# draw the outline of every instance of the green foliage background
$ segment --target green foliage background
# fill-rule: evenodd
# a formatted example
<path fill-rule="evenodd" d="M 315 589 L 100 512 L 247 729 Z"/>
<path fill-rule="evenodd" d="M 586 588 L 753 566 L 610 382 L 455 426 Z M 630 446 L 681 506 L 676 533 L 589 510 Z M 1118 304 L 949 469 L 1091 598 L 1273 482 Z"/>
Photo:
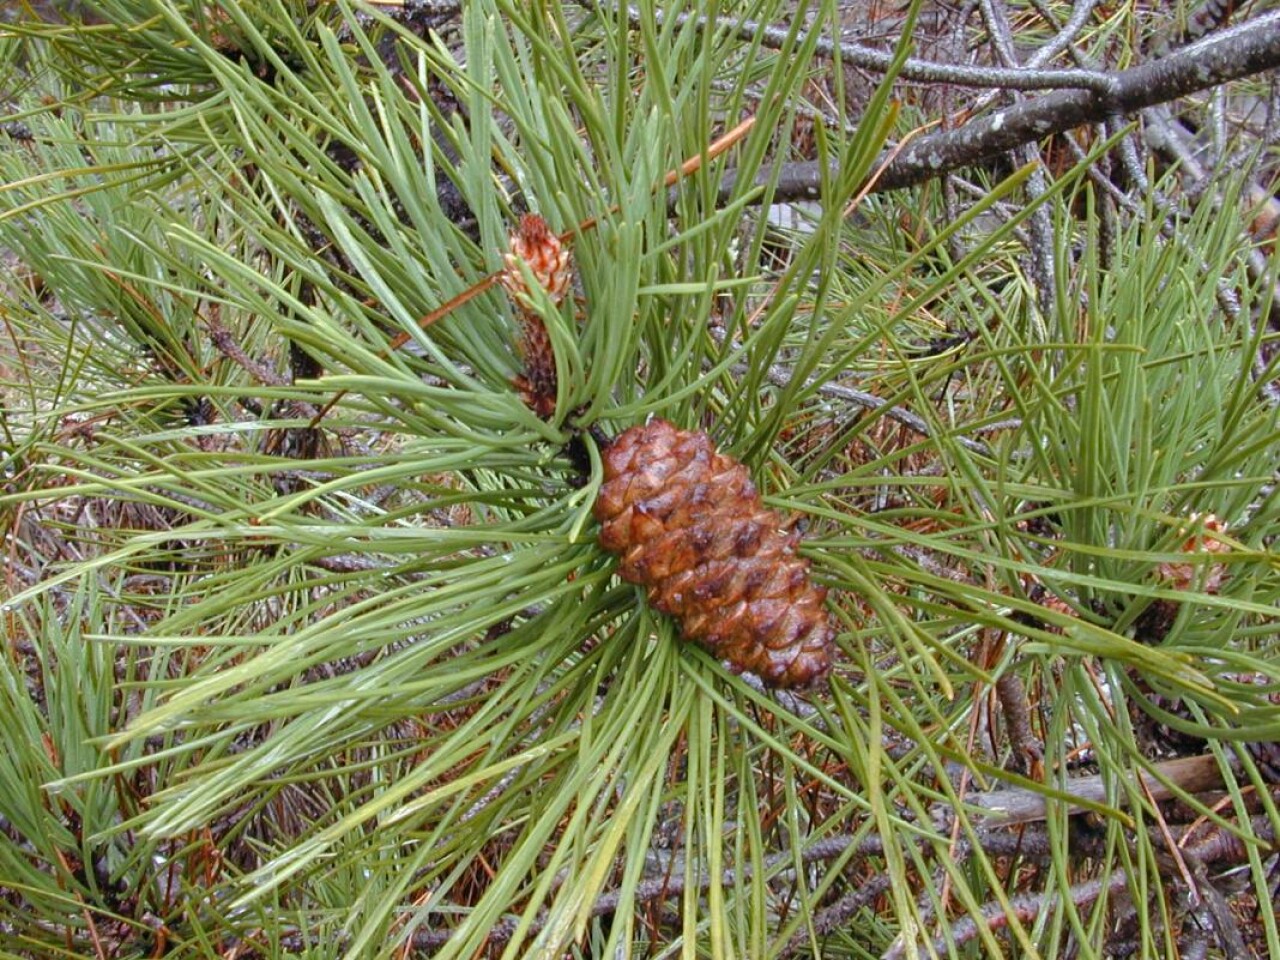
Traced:
<path fill-rule="evenodd" d="M 847 114 L 845 74 L 813 54 L 816 37 L 840 23 L 830 0 L 794 16 L 777 0 L 720 5 L 719 13 L 794 25 L 782 51 L 642 11 L 642 24 L 557 3 L 467 2 L 455 43 L 413 35 L 376 8 L 285 0 L 97 0 L 99 26 L 11 25 L 0 40 L 2 75 L 31 134 L 0 147 L 0 241 L 22 264 L 3 289 L 5 652 L 0 664 L 0 946 L 19 954 L 81 956 L 399 956 L 411 946 L 445 955 L 874 956 L 896 949 L 967 956 L 1105 956 L 1112 896 L 1078 906 L 1066 895 L 1028 921 L 1012 901 L 1118 875 L 1138 903 L 1138 956 L 1167 956 L 1183 906 L 1169 890 L 1155 807 L 1129 776 L 1153 765 L 1131 726 L 1145 712 L 1206 741 L 1226 784 L 1221 805 L 1184 801 L 1250 845 L 1248 885 L 1267 904 L 1266 844 L 1246 829 L 1251 815 L 1280 820 L 1246 742 L 1276 739 L 1276 407 L 1259 396 L 1265 328 L 1223 316 L 1224 287 L 1248 317 L 1271 293 L 1244 273 L 1238 203 L 1192 205 L 1124 211 L 1118 237 L 1102 237 L 1089 156 L 1040 199 L 1058 224 L 1056 311 L 1039 313 L 1018 245 L 1023 169 L 947 223 L 936 189 L 855 200 L 885 142 L 923 119 L 882 84 L 851 127 L 815 125 L 817 159 L 836 162 L 806 227 L 786 234 L 768 223 L 775 166 L 814 103 Z M 807 516 L 805 548 L 843 630 L 832 688 L 799 698 L 762 691 L 679 638 L 594 543 L 600 453 L 588 436 L 589 477 L 564 452 L 576 430 L 619 432 L 652 414 L 705 430 L 749 466 L 771 505 Z M 511 225 L 526 208 L 573 235 L 577 298 L 538 305 L 557 352 L 557 414 L 540 421 L 510 385 L 520 366 L 512 304 L 494 287 L 425 330 L 416 321 L 501 266 Z M 1000 781 L 1048 796 L 1052 858 L 1027 869 L 983 851 L 984 820 L 963 798 Z M 1014 674 L 1027 684 L 1044 748 L 1043 777 L 1016 774 L 992 704 L 993 683 Z M 1222 588 L 1175 589 L 1157 575 L 1205 513 L 1228 521 Z M 1102 856 L 1073 858 L 1063 790 L 1082 756 L 1110 787 L 1096 811 Z M 757 118 L 745 140 L 666 191 L 655 186 L 747 113 Z M 1134 639 L 1144 611 L 1165 600 L 1178 614 L 1159 644 Z M 1007 931 L 955 934 L 987 904 L 1007 915 Z M 274 377 L 235 361 L 216 341 L 219 328 Z M 875 411 L 842 402 L 841 383 L 888 401 Z M 322 374 L 291 377 L 290 351 L 313 358 Z M 893 405 L 925 418 L 927 434 L 895 425 Z M 448 180 L 475 220 L 452 223 Z M 965 341 L 937 355 L 919 345 L 960 332 Z M 312 416 L 339 391 L 347 393 L 315 431 Z M 1261 910 L 1265 939 L 1280 956 L 1274 917 Z M 727 168 L 738 186 L 716 198 Z"/>

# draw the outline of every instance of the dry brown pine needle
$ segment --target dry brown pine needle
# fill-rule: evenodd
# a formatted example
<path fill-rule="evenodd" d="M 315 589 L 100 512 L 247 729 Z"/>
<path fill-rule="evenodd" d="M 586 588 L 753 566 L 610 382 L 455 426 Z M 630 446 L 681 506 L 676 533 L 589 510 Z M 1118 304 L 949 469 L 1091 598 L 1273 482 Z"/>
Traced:
<path fill-rule="evenodd" d="M 826 676 L 836 630 L 825 605 L 826 589 L 811 582 L 808 561 L 794 553 L 800 535 L 787 529 L 783 515 L 764 507 L 744 465 L 717 452 L 707 433 L 681 430 L 662 419 L 623 432 L 604 452 L 604 481 L 593 511 L 602 525 L 600 545 L 621 556 L 621 577 L 646 587 L 649 600 L 658 610 L 679 618 L 684 638 L 695 640 L 737 671 L 753 672 L 770 686 L 805 687 Z"/>

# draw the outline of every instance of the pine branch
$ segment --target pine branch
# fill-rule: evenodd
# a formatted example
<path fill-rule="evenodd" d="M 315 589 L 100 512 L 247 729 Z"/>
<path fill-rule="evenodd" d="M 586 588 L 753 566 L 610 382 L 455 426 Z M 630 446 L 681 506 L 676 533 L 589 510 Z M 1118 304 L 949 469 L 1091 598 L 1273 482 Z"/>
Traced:
<path fill-rule="evenodd" d="M 1080 909 L 1105 896 L 1121 894 L 1130 885 L 1130 870 L 1117 869 L 1112 873 L 1073 885 L 1064 892 L 1024 894 L 1010 898 L 1008 908 L 1000 901 L 989 901 L 981 910 L 950 922 L 947 933 L 933 939 L 933 950 L 939 955 L 952 955 L 948 952 L 979 937 L 983 928 L 994 931 L 1006 928 L 1014 916 L 1022 924 L 1031 924 L 1044 913 L 1057 911 L 1066 899 Z M 1247 860 L 1246 844 L 1220 828 L 1208 838 L 1191 848 L 1198 864 L 1204 866 L 1236 865 Z M 1266 817 L 1252 819 L 1250 826 L 1255 836 L 1271 848 L 1275 842 L 1275 829 Z M 895 960 L 908 955 L 907 939 L 901 936 L 883 956 L 883 960 Z M 1168 839 L 1181 845 L 1190 832 L 1179 830 Z M 1235 921 L 1228 921 L 1226 929 L 1218 932 L 1228 934 Z"/>
<path fill-rule="evenodd" d="M 944 83 L 958 86 L 1028 91 L 1065 88 L 1090 90 L 1100 95 L 1112 94 L 1115 83 L 1115 77 L 1108 72 L 1083 69 L 1048 69 L 1002 68 L 954 65 L 908 57 L 898 75 L 905 80 L 924 83 Z M 727 33 L 749 43 L 759 40 L 762 45 L 771 49 L 789 48 L 789 28 L 769 25 L 746 19 L 714 18 L 679 13 L 672 18 L 655 11 L 652 23 L 661 28 L 671 20 L 682 26 L 692 20 L 701 30 L 718 34 Z M 820 38 L 814 44 L 815 56 L 838 59 L 844 64 L 879 73 L 887 72 L 894 59 L 893 53 L 860 44 Z M 602 15 L 613 15 L 617 9 L 596 0 L 582 0 L 581 5 Z M 633 27 L 642 24 L 646 17 L 637 7 L 627 6 L 623 12 Z"/>
<path fill-rule="evenodd" d="M 1181 793 L 1198 793 L 1221 786 L 1222 772 L 1216 758 L 1210 754 L 1169 760 L 1155 765 L 1163 780 L 1138 772 L 1135 777 L 1155 801 L 1163 801 L 1177 796 Z M 1011 788 L 970 796 L 967 801 L 990 812 L 991 819 L 1005 825 L 1028 823 L 1042 820 L 1048 815 L 1049 802 L 1043 794 L 1021 788 Z M 1114 802 L 1110 777 L 1090 776 L 1071 779 L 1065 788 L 1071 796 L 1087 802 L 1098 803 Z M 1084 813 L 1084 807 L 1072 807 L 1069 812 Z M 1177 792 L 1166 785 L 1165 780 L 1177 785 Z"/>
<path fill-rule="evenodd" d="M 954 170 L 986 161 L 1015 148 L 1084 125 L 1102 122 L 1249 76 L 1280 67 L 1280 12 L 1260 16 L 1147 64 L 1114 73 L 1106 91 L 1061 89 L 999 110 L 954 129 L 919 136 L 895 152 L 887 150 L 878 165 L 885 168 L 870 188 L 873 192 L 886 192 L 914 186 Z M 755 186 L 769 184 L 778 170 L 777 188 L 770 196 L 771 203 L 817 199 L 822 176 L 820 162 L 804 161 L 760 168 L 754 180 Z M 737 187 L 735 171 L 728 172 L 719 190 L 720 202 L 728 202 Z"/>

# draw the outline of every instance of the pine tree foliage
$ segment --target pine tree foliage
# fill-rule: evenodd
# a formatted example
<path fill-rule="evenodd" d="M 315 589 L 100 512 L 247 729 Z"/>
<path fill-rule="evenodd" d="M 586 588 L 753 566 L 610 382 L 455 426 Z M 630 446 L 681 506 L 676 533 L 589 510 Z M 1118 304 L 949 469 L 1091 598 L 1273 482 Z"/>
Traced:
<path fill-rule="evenodd" d="M 894 956 L 1173 956 L 1200 923 L 1227 930 L 1224 867 L 1263 949 L 1280 956 L 1272 910 L 1280 704 L 1276 644 L 1277 406 L 1271 270 L 1251 273 L 1244 183 L 1195 201 L 1166 179 L 1120 206 L 1096 174 L 1126 132 L 1087 143 L 1034 191 L 1032 168 L 978 171 L 983 188 L 959 207 L 934 184 L 892 197 L 863 194 L 883 147 L 929 119 L 922 103 L 892 99 L 920 3 L 911 6 L 891 70 L 867 92 L 816 50 L 820 34 L 839 34 L 844 8 L 833 2 L 720 4 L 719 14 L 789 25 L 779 48 L 673 16 L 702 6 L 638 4 L 638 24 L 612 4 L 472 0 L 459 6 L 290 0 L 91 0 L 84 23 L 19 19 L 0 28 L 0 89 L 13 106 L 0 152 L 0 449 L 4 571 L 0 668 L 0 949 L 24 957 Z M 681 624 L 620 576 L 594 516 L 610 439 L 653 418 L 699 433 L 748 473 L 768 516 L 786 517 L 831 635 L 829 681 L 801 694 L 769 690 L 680 637 Z M 573 250 L 570 295 L 504 289 L 511 234 L 526 213 L 539 215 Z M 1054 225 L 1052 310 L 1044 311 L 1022 252 L 1038 211 Z M 770 207 L 784 160 L 804 153 L 824 170 L 814 205 Z M 1148 29 L 1151 10 L 1121 4 L 1080 35 L 1085 53 Z M 1032 829 L 1006 829 L 981 800 L 999 787 L 1042 804 Z M 1194 788 L 1161 772 L 1172 755 L 1205 757 L 1212 786 Z M 542 375 L 529 404 L 529 328 L 534 317 Z M 706 149 L 747 115 L 755 124 L 722 155 Z M 426 326 L 419 321 L 479 283 L 488 286 Z M 1178 890 L 1188 876 L 1210 894 L 1192 904 Z M 1020 687 L 1027 717 L 996 702 Z M 1077 775 L 1096 777 L 1097 796 L 1073 789 Z"/>

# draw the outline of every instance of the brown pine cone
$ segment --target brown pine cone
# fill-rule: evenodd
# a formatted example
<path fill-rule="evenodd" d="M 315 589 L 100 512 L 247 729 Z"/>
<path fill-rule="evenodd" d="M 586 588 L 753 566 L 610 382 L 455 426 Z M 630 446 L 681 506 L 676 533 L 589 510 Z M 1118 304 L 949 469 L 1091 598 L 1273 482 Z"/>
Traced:
<path fill-rule="evenodd" d="M 784 529 L 784 517 L 764 507 L 744 465 L 718 453 L 706 433 L 681 430 L 661 419 L 623 432 L 604 452 L 604 482 L 593 510 L 601 525 L 600 546 L 621 556 L 621 577 L 647 587 L 649 601 L 660 611 L 680 618 L 683 636 L 695 640 L 738 671 L 751 671 L 769 685 L 780 687 L 808 686 L 826 675 L 836 630 L 824 605 L 827 589 L 810 582 L 808 561 L 794 554 L 799 535 Z"/>

